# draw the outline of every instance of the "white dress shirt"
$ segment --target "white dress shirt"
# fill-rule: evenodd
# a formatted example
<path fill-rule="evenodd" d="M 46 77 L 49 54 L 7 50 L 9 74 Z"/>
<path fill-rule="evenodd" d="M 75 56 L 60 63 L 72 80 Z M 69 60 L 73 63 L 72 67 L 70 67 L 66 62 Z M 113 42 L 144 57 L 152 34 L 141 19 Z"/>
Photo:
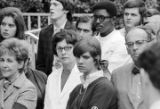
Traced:
<path fill-rule="evenodd" d="M 77 67 L 77 65 L 75 65 L 70 74 L 66 82 L 64 88 L 63 86 L 63 90 L 61 90 L 61 77 L 63 69 L 63 67 L 57 68 L 59 69 L 55 68 L 53 71 L 49 76 L 47 81 L 46 90 L 44 105 L 44 109 L 66 109 L 67 101 L 68 103 L 69 96 L 72 91 L 77 85 L 81 83 L 80 78 L 81 73 L 79 71 Z"/>
<path fill-rule="evenodd" d="M 123 37 L 119 31 L 114 29 L 113 31 L 106 36 L 104 37 L 97 36 L 96 38 L 99 40 L 102 48 L 102 59 L 104 60 L 108 60 L 109 64 L 108 68 L 111 73 L 114 69 L 115 69 L 125 64 L 130 62 L 131 61 L 131 57 L 130 56 L 127 52 L 127 50 L 125 44 L 125 40 L 124 35 Z"/>

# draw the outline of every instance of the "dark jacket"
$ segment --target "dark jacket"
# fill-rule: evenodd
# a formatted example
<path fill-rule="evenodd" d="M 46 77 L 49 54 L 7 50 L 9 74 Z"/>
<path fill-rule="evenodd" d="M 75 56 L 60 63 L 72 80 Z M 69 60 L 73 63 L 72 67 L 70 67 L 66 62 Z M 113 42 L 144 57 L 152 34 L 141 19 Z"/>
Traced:
<path fill-rule="evenodd" d="M 43 109 L 44 103 L 45 88 L 47 80 L 47 75 L 46 74 L 42 72 L 37 70 L 33 70 L 30 68 L 28 68 L 25 74 L 27 78 L 28 79 L 34 84 L 37 90 L 37 95 L 38 93 L 37 98 L 37 104 L 36 109 Z"/>
<path fill-rule="evenodd" d="M 53 54 L 52 44 L 52 40 L 53 38 L 52 36 L 54 32 L 53 29 L 54 31 L 53 26 L 53 24 L 52 24 L 50 25 L 49 25 L 45 28 L 41 30 L 39 37 L 38 48 L 37 56 L 36 65 L 36 69 L 40 70 L 46 73 L 46 75 L 49 75 L 50 74 L 52 70 L 53 56 L 54 52 Z M 73 25 L 71 24 L 73 23 L 67 22 L 65 26 L 65 29 L 75 29 Z"/>

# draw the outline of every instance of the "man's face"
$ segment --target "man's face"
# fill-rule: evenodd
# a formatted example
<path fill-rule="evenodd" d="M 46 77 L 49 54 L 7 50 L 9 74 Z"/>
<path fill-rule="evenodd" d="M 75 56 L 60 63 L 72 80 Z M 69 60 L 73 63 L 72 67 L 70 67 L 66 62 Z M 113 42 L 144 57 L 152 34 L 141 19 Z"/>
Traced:
<path fill-rule="evenodd" d="M 124 11 L 124 23 L 126 27 L 133 27 L 137 26 L 141 24 L 141 16 L 139 12 L 139 8 L 126 8 Z"/>
<path fill-rule="evenodd" d="M 85 75 L 87 75 L 95 71 L 96 68 L 95 63 L 93 57 L 89 54 L 91 53 L 87 52 L 83 54 L 79 57 L 80 58 L 76 57 L 77 64 L 79 71 L 83 73 Z"/>
<path fill-rule="evenodd" d="M 65 11 L 62 4 L 60 4 L 62 3 L 56 0 L 51 0 L 50 3 L 50 13 L 51 19 L 56 20 L 57 20 L 62 17 L 65 13 Z"/>
<path fill-rule="evenodd" d="M 101 33 L 101 34 L 106 33 L 111 30 L 112 27 L 113 29 L 113 24 L 111 19 L 112 19 L 109 14 L 105 9 L 99 9 L 95 10 L 93 14 L 94 14 L 94 17 L 93 26 L 95 26 L 96 30 L 97 31 Z"/>
<path fill-rule="evenodd" d="M 149 42 L 148 41 L 147 33 L 143 30 L 139 28 L 135 28 L 135 29 L 130 30 L 127 35 L 126 38 L 126 44 L 128 52 L 131 56 L 134 62 L 136 62 L 138 58 L 139 55 L 146 49 Z"/>
<path fill-rule="evenodd" d="M 84 37 L 88 36 L 92 36 L 93 32 L 92 30 L 92 26 L 91 22 L 86 22 L 88 23 L 83 22 L 79 22 L 81 23 L 78 23 L 77 28 L 77 32 L 83 37 L 84 35 Z"/>

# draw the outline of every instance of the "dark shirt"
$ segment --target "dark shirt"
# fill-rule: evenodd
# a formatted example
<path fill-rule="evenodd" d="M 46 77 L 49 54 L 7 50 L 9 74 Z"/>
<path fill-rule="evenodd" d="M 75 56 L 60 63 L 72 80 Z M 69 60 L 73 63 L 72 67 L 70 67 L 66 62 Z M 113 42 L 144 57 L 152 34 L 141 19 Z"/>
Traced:
<path fill-rule="evenodd" d="M 105 77 L 101 77 L 91 83 L 87 88 L 88 89 L 83 89 L 83 85 L 81 84 L 76 87 L 72 92 L 70 95 L 70 97 L 67 105 L 67 109 L 117 109 L 117 95 L 115 90 L 113 86 L 110 81 L 106 78 Z"/>
<path fill-rule="evenodd" d="M 38 96 L 36 97 L 38 97 L 37 100 L 37 105 L 36 109 L 43 109 L 44 105 L 44 102 L 45 88 L 47 80 L 47 75 L 44 73 L 40 71 L 31 69 L 32 68 L 28 68 L 25 74 L 26 76 L 35 86 L 36 87 Z"/>

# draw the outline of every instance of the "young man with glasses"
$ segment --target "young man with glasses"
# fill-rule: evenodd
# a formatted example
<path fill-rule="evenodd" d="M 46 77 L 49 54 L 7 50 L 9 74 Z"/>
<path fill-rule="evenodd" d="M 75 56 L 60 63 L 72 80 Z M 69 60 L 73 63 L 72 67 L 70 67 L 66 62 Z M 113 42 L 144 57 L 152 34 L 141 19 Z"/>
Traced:
<path fill-rule="evenodd" d="M 100 2 L 96 4 L 93 8 L 93 14 L 94 18 L 93 22 L 93 26 L 99 34 L 99 35 L 95 37 L 100 41 L 102 49 L 102 59 L 104 60 L 108 60 L 109 64 L 109 71 L 111 72 L 115 69 L 121 66 L 126 63 L 126 62 L 130 60 L 130 58 L 127 52 L 125 45 L 125 40 L 123 36 L 121 35 L 119 31 L 115 29 L 114 24 L 114 17 L 116 17 L 117 13 L 116 7 L 114 3 L 110 1 L 106 1 L 104 2 Z"/>
<path fill-rule="evenodd" d="M 147 108 L 144 103 L 144 97 L 143 99 L 144 89 L 143 91 L 144 85 L 142 79 L 140 75 L 139 69 L 139 65 L 137 63 L 138 58 L 141 53 L 149 46 L 150 46 L 152 39 L 153 38 L 151 33 L 144 27 L 133 27 L 126 35 L 126 45 L 128 52 L 132 58 L 133 62 L 132 62 L 121 67 L 113 71 L 112 76 L 112 81 L 117 90 L 119 99 L 118 103 L 119 107 L 118 109 L 145 109 Z"/>

